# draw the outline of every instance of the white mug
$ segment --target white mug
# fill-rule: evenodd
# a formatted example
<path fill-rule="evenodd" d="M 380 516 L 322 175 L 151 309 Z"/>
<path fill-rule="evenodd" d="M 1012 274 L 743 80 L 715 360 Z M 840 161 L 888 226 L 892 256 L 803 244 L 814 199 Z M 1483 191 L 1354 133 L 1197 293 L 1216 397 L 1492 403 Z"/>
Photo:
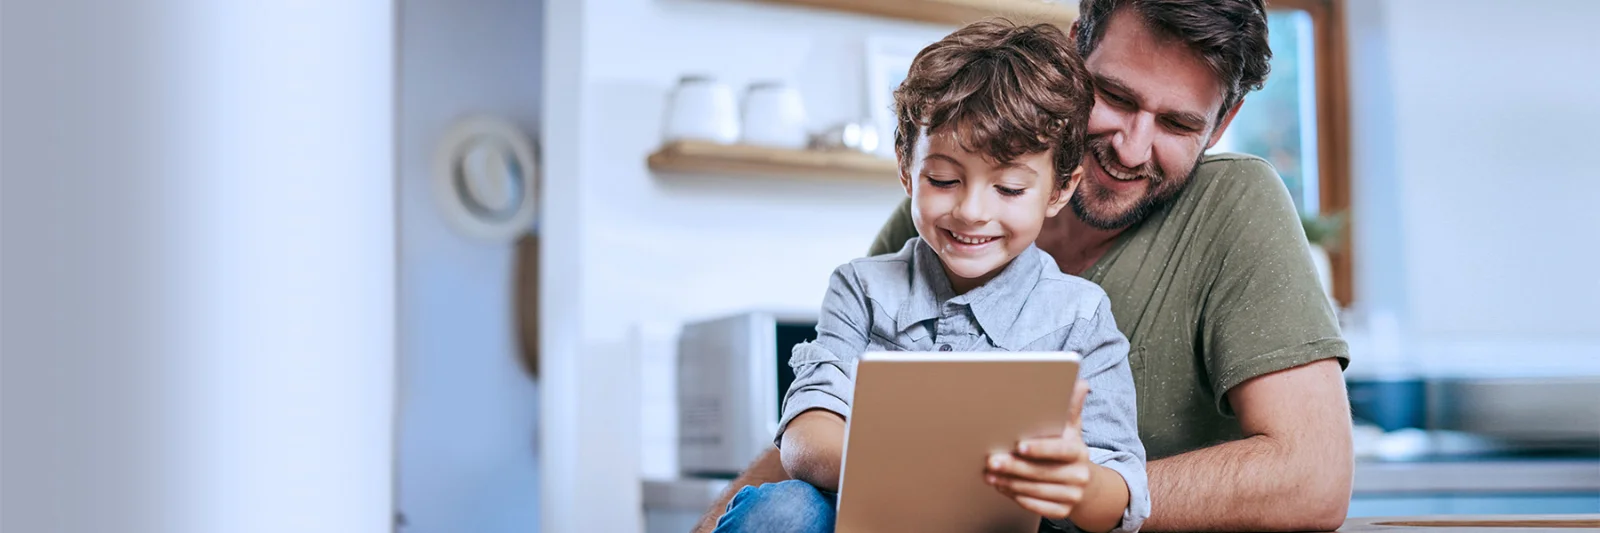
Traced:
<path fill-rule="evenodd" d="M 736 102 L 732 89 L 727 85 L 708 76 L 683 76 L 669 97 L 663 137 L 668 142 L 679 140 L 701 140 L 727 144 L 738 142 L 740 136 Z"/>
<path fill-rule="evenodd" d="M 793 149 L 805 149 L 810 138 L 806 130 L 804 105 L 800 93 L 795 89 L 780 82 L 760 82 L 750 86 L 745 95 L 742 126 L 743 133 L 742 142 L 746 144 Z"/>

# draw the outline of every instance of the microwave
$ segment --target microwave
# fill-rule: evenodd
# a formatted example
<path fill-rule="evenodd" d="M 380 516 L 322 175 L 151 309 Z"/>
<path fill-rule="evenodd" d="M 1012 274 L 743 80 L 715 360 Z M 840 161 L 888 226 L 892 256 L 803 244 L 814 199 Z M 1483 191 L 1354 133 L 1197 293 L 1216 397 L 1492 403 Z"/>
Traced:
<path fill-rule="evenodd" d="M 764 311 L 753 311 L 685 324 L 679 336 L 677 378 L 679 467 L 685 476 L 730 477 L 739 474 L 774 441 L 784 396 L 795 376 L 788 363 L 795 345 L 816 339 L 816 313 Z"/>

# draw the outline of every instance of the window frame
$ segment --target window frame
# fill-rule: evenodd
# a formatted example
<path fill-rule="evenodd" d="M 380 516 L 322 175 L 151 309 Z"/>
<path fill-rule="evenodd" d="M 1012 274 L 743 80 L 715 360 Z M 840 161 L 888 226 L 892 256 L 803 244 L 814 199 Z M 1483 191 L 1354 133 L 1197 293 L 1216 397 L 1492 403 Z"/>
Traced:
<path fill-rule="evenodd" d="M 1332 270 L 1334 299 L 1342 306 L 1349 307 L 1353 300 L 1353 270 L 1349 172 L 1349 108 L 1346 39 L 1343 0 L 1268 0 L 1267 10 L 1302 10 L 1311 16 L 1316 96 L 1319 213 L 1344 213 L 1346 217 L 1344 230 L 1338 246 L 1328 249 Z"/>

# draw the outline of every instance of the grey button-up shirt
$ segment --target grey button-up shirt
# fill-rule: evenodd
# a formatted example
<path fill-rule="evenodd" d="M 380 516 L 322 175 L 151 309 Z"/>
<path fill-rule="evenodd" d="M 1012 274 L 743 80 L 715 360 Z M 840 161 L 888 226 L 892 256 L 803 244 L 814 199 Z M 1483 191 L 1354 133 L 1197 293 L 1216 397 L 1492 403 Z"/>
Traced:
<path fill-rule="evenodd" d="M 913 238 L 897 253 L 854 260 L 834 270 L 817 325 L 818 340 L 795 346 L 790 362 L 796 378 L 785 396 L 778 438 L 794 417 L 810 409 L 824 409 L 849 418 L 858 357 L 868 351 L 1077 351 L 1082 357 L 1079 374 L 1091 387 L 1082 412 L 1082 434 L 1093 462 L 1120 473 L 1130 490 L 1130 503 L 1116 532 L 1136 532 L 1150 511 L 1144 447 L 1138 437 L 1134 385 L 1128 362 L 1128 341 L 1118 330 L 1103 289 L 1089 281 L 1061 273 L 1051 257 L 1032 245 L 990 281 L 962 295 L 956 295 L 935 252 L 921 238 Z"/>

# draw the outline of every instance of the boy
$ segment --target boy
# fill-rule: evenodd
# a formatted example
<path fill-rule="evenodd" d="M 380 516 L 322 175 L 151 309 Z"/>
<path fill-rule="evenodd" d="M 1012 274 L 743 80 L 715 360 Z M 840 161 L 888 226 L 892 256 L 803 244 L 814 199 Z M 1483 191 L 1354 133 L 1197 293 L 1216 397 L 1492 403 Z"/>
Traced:
<path fill-rule="evenodd" d="M 852 261 L 834 271 L 817 328 L 818 340 L 797 346 L 791 360 L 796 377 L 786 396 L 777 439 L 784 469 L 794 480 L 743 489 L 731 502 L 716 531 L 832 531 L 846 420 L 850 412 L 856 358 L 866 351 L 1078 351 L 1083 357 L 1073 405 L 1083 419 L 1058 437 L 1024 440 L 1012 452 L 987 457 L 985 481 L 1052 525 L 1091 531 L 1135 532 L 1150 510 L 1142 446 L 1137 437 L 1133 379 L 1127 361 L 1128 342 L 1116 328 L 1104 291 L 1088 281 L 1060 273 L 1054 260 L 1032 245 L 1044 223 L 1066 206 L 1080 178 L 1088 115 L 1094 100 L 1088 75 L 1064 34 L 1050 25 L 1019 26 L 1004 22 L 979 22 L 963 28 L 920 52 L 894 97 L 899 124 L 895 144 L 903 183 L 912 200 L 913 221 L 919 235 L 895 253 Z"/>

